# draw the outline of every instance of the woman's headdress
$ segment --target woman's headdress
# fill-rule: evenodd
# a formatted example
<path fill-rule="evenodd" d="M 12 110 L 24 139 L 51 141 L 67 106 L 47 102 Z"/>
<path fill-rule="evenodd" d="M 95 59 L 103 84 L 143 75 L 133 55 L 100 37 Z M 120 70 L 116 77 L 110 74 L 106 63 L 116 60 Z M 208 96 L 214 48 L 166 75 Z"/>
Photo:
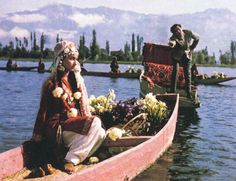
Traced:
<path fill-rule="evenodd" d="M 51 66 L 52 72 L 56 72 L 57 70 L 58 65 L 67 57 L 71 55 L 73 55 L 77 57 L 79 56 L 79 53 L 74 43 L 70 41 L 63 40 L 56 44 L 55 48 L 54 49 L 54 61 L 52 67 Z"/>
<path fill-rule="evenodd" d="M 57 73 L 59 67 L 62 66 L 62 61 L 67 57 L 71 55 L 75 56 L 79 61 L 79 53 L 77 49 L 75 44 L 73 42 L 64 40 L 56 44 L 55 48 L 54 49 L 54 61 L 51 70 L 53 73 Z M 80 84 L 83 79 L 80 74 L 81 70 L 81 68 L 78 61 L 77 67 L 76 65 L 72 71 L 73 71 L 76 79 L 77 85 L 78 88 Z"/>

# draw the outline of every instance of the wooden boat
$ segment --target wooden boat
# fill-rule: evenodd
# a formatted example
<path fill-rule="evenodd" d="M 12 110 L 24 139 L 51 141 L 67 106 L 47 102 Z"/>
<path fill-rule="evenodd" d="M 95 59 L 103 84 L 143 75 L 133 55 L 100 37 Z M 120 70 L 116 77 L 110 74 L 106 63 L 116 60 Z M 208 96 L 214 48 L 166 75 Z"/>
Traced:
<path fill-rule="evenodd" d="M 95 76 L 102 77 L 119 78 L 125 78 L 138 79 L 141 73 L 134 73 L 122 72 L 118 73 L 106 72 L 90 71 L 82 71 L 82 75 L 87 76 Z M 36 72 L 34 69 L 35 69 L 40 73 L 45 73 L 43 72 L 51 73 L 51 71 L 49 70 L 38 71 L 38 68 L 39 67 L 19 67 L 12 69 L 10 69 L 10 70 L 5 67 L 0 67 L 0 70 L 15 71 L 32 71 Z"/>
<path fill-rule="evenodd" d="M 186 97 L 186 94 L 184 90 L 182 89 L 177 89 L 177 93 L 180 94 L 180 108 L 190 108 L 190 109 L 194 108 L 198 108 L 200 105 L 200 101 L 198 96 L 196 90 L 192 90 L 192 92 L 191 94 L 193 98 L 193 100 Z M 140 95 L 141 97 L 145 97 L 145 95 L 151 92 L 155 94 L 163 94 L 163 95 L 170 91 L 170 88 L 168 87 L 160 86 L 156 84 L 154 86 L 152 89 L 149 86 L 149 82 L 146 80 L 142 78 L 141 77 L 140 84 Z"/>
<path fill-rule="evenodd" d="M 114 156 L 103 161 L 93 165 L 80 170 L 80 171 L 68 176 L 65 172 L 59 172 L 55 174 L 43 177 L 45 178 L 38 178 L 44 180 L 53 180 L 76 181 L 74 180 L 93 181 L 101 180 L 106 181 L 117 181 L 130 180 L 154 163 L 156 159 L 160 157 L 168 148 L 172 143 L 174 136 L 175 132 L 178 113 L 179 103 L 179 95 L 173 94 L 168 95 L 157 95 L 158 99 L 165 101 L 167 105 L 171 110 L 171 114 L 167 122 L 164 126 L 156 135 L 152 136 L 144 136 L 124 137 L 116 141 L 112 141 L 106 140 L 102 146 L 115 147 L 131 147 L 131 148 Z M 2 179 L 17 172 L 19 176 L 24 170 L 24 159 L 23 155 L 24 151 L 22 147 L 19 147 L 0 154 L 0 163 L 2 163 L 0 166 L 0 179 Z"/>
<path fill-rule="evenodd" d="M 118 78 L 123 78 L 138 79 L 140 77 L 141 73 L 134 73 L 122 72 L 118 73 L 106 72 L 92 71 L 82 70 L 81 74 L 84 76 L 90 76 L 103 77 Z M 46 70 L 43 72 L 51 72 L 50 70 Z"/>
<path fill-rule="evenodd" d="M 23 66 L 25 67 L 21 66 L 23 67 L 18 67 L 10 69 L 9 69 L 5 67 L 0 67 L 0 70 L 13 71 L 32 71 L 33 69 L 37 69 L 38 67 L 37 66 L 27 67 Z"/>
<path fill-rule="evenodd" d="M 143 49 L 144 72 L 140 75 L 140 96 L 144 96 L 148 93 L 152 92 L 154 94 L 165 94 L 169 92 L 170 92 L 170 82 L 172 70 L 171 48 L 168 46 L 150 43 L 145 43 Z M 184 85 L 178 85 L 177 88 L 177 92 L 175 93 L 179 93 L 180 97 L 180 108 L 189 108 L 191 109 L 200 107 L 200 102 L 199 97 L 197 93 L 197 88 L 196 86 L 192 86 L 191 97 L 193 98 L 187 98 L 187 94 L 184 90 Z M 154 87 L 150 88 L 148 80 L 152 80 L 153 84 L 154 82 Z M 184 81 L 183 74 L 182 77 L 181 81 L 183 82 Z M 157 68 L 152 68 L 152 66 L 156 66 L 159 68 L 155 69 Z M 152 71 L 150 75 L 150 70 Z M 179 79 L 181 78 L 179 74 Z"/>
<path fill-rule="evenodd" d="M 141 73 L 130 73 L 124 72 L 116 73 L 108 72 L 104 72 L 88 71 L 82 71 L 82 75 L 87 76 L 95 76 L 104 77 L 119 78 L 130 78 L 134 79 L 134 78 L 138 79 Z"/>
<path fill-rule="evenodd" d="M 193 80 L 193 84 L 198 85 L 214 85 L 228 81 L 236 79 L 236 77 L 226 77 L 224 78 L 211 78 L 199 79 L 195 79 Z"/>

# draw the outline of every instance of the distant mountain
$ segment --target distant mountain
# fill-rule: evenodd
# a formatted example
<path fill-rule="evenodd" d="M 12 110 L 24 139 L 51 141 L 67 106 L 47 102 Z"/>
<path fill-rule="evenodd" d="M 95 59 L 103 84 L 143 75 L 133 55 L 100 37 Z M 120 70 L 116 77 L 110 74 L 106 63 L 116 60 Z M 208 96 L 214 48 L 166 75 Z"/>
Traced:
<path fill-rule="evenodd" d="M 42 32 L 47 36 L 47 46 L 52 47 L 55 43 L 57 33 L 59 33 L 61 38 L 72 40 L 79 44 L 79 36 L 83 34 L 85 35 L 86 44 L 89 45 L 92 38 L 92 30 L 95 29 L 97 33 L 97 39 L 101 47 L 105 47 L 105 41 L 108 40 L 112 50 L 122 49 L 126 41 L 131 43 L 131 35 L 134 33 L 143 37 L 145 42 L 153 42 L 165 44 L 170 36 L 169 27 L 176 22 L 182 24 L 184 28 L 192 30 L 200 35 L 200 42 L 198 48 L 199 49 L 205 48 L 207 46 L 210 53 L 214 52 L 218 53 L 220 49 L 223 51 L 229 50 L 230 41 L 236 39 L 236 14 L 226 9 L 209 9 L 205 11 L 191 14 L 173 15 L 163 15 L 143 14 L 104 7 L 92 8 L 80 8 L 59 4 L 54 4 L 32 11 L 25 11 L 13 13 L 10 13 L 4 16 L 0 16 L 0 42 L 4 44 L 8 43 L 10 40 L 14 41 L 16 35 L 18 38 L 23 37 L 30 37 L 30 32 L 36 32 L 39 37 Z"/>

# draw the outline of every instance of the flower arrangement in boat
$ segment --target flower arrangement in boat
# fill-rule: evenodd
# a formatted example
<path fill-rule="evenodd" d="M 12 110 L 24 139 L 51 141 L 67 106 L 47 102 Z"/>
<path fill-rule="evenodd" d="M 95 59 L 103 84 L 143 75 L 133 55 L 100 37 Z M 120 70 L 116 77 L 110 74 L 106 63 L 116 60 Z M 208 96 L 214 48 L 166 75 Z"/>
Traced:
<path fill-rule="evenodd" d="M 212 76 L 210 77 L 213 78 L 217 79 L 222 78 L 226 78 L 227 76 L 222 72 L 214 72 Z"/>
<path fill-rule="evenodd" d="M 140 73 L 143 71 L 141 69 L 129 66 L 128 65 L 128 70 L 124 71 L 127 73 Z"/>
<path fill-rule="evenodd" d="M 115 102 L 115 96 L 116 96 L 114 92 L 115 91 L 111 89 L 110 91 L 109 89 L 109 93 L 106 96 L 102 95 L 96 98 L 94 95 L 92 95 L 89 97 L 90 111 L 94 114 L 100 114 L 104 112 L 111 112 L 113 108 L 113 107 L 116 103 Z"/>
<path fill-rule="evenodd" d="M 169 113 L 168 108 L 164 102 L 157 100 L 155 96 L 151 93 L 146 95 L 144 99 L 138 99 L 134 98 L 123 101 L 115 101 L 115 95 L 114 91 L 110 91 L 107 96 L 100 96 L 96 98 L 94 96 L 90 96 L 89 101 L 90 99 L 90 109 L 93 114 L 100 116 L 106 129 L 116 126 L 115 127 L 121 128 L 121 130 L 125 130 L 125 135 L 150 135 L 154 134 L 156 130 L 161 129 L 161 127 L 165 121 Z M 114 130 L 114 132 L 120 132 Z"/>

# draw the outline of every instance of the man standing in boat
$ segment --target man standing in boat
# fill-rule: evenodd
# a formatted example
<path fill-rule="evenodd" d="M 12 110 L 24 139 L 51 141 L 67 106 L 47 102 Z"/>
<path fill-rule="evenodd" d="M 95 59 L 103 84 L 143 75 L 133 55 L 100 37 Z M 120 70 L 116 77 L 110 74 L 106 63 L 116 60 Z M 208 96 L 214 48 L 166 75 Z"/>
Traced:
<path fill-rule="evenodd" d="M 45 64 L 43 63 L 41 57 L 38 63 L 38 71 L 39 73 L 43 73 L 45 70 Z"/>
<path fill-rule="evenodd" d="M 112 59 L 112 61 L 110 65 L 111 71 L 113 73 L 120 73 L 119 69 L 119 65 L 117 61 L 117 57 L 113 56 Z"/>
<path fill-rule="evenodd" d="M 7 62 L 6 67 L 8 71 L 11 71 L 12 69 L 13 63 L 11 58 L 9 58 L 9 60 Z"/>
<path fill-rule="evenodd" d="M 190 67 L 192 56 L 193 51 L 197 45 L 199 41 L 199 35 L 189 30 L 182 29 L 182 26 L 179 24 L 174 24 L 170 29 L 172 35 L 169 40 L 169 46 L 174 49 L 172 49 L 172 53 L 171 53 L 173 64 L 173 69 L 171 83 L 171 92 L 176 92 L 179 65 L 180 63 L 183 67 L 184 71 L 185 85 L 187 96 L 189 98 L 191 98 L 191 80 Z"/>

